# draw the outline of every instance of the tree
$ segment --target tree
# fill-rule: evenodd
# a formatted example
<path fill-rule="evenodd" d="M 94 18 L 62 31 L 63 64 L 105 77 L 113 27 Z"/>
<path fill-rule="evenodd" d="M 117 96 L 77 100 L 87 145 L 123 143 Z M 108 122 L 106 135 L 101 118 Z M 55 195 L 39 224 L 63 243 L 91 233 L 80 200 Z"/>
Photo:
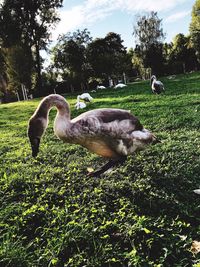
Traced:
<path fill-rule="evenodd" d="M 190 29 L 191 41 L 195 50 L 196 50 L 197 57 L 199 62 L 200 62 L 200 0 L 196 0 L 192 10 L 192 18 L 190 26 Z"/>
<path fill-rule="evenodd" d="M 66 34 L 62 35 L 59 36 L 58 42 L 54 48 L 52 49 L 53 63 L 56 68 L 61 70 L 63 73 L 67 70 L 69 73 L 70 71 L 80 73 L 85 62 L 85 49 L 88 44 L 92 39 L 90 36 L 90 32 L 86 29 L 82 30 L 84 31 L 77 30 L 77 31 L 72 33 L 70 32 Z"/>
<path fill-rule="evenodd" d="M 52 50 L 52 58 L 53 62 L 52 64 L 62 76 L 65 80 L 68 75 L 72 79 L 78 81 L 81 86 L 86 82 L 89 70 L 89 67 L 86 56 L 86 48 L 92 39 L 90 36 L 90 32 L 86 29 L 82 31 L 78 30 L 72 33 L 68 33 L 60 36 L 57 44 Z"/>
<path fill-rule="evenodd" d="M 192 47 L 191 42 L 191 37 L 189 36 L 184 36 L 183 34 L 179 33 L 174 37 L 173 41 L 169 44 L 165 43 L 163 46 L 163 53 L 165 60 L 165 73 L 167 74 L 184 73 L 188 71 L 195 70 L 197 69 L 199 64 L 198 63 L 194 48 Z"/>
<path fill-rule="evenodd" d="M 68 41 L 73 40 L 76 44 L 85 46 L 86 47 L 92 40 L 92 36 L 91 38 L 90 33 L 87 28 L 83 29 L 82 31 L 78 29 L 77 31 L 73 32 L 74 33 L 69 32 L 66 34 L 60 35 L 59 38 L 59 42 L 64 42 Z"/>
<path fill-rule="evenodd" d="M 62 50 L 59 49 L 57 50 L 54 58 L 55 62 L 55 66 L 59 68 L 63 68 L 68 70 L 70 72 L 80 73 L 81 71 L 84 60 L 84 47 L 80 45 L 78 45 L 75 41 L 71 40 L 69 40 L 63 45 Z"/>
<path fill-rule="evenodd" d="M 106 38 L 98 38 L 96 39 L 88 45 L 87 50 L 87 54 L 88 60 L 96 76 L 102 78 L 107 78 L 110 76 L 116 76 L 122 74 L 123 71 L 125 71 L 125 67 L 128 59 L 126 49 L 123 45 L 123 41 L 120 36 L 121 35 L 111 32 L 104 37 Z"/>
<path fill-rule="evenodd" d="M 50 31 L 57 21 L 59 20 L 56 11 L 56 9 L 62 6 L 63 0 L 50 0 L 52 1 L 44 0 L 19 0 L 15 1 L 9 0 L 4 0 L 0 12 L 0 36 L 3 47 L 11 47 L 12 45 L 16 45 L 21 42 L 30 48 L 34 53 L 35 67 L 37 74 L 37 82 L 38 86 L 41 86 L 41 68 L 40 49 L 46 48 L 47 43 L 50 38 Z"/>
<path fill-rule="evenodd" d="M 6 93 L 7 81 L 6 66 L 6 64 L 4 54 L 2 49 L 0 46 L 0 97 L 1 97 Z"/>
<path fill-rule="evenodd" d="M 173 45 L 171 55 L 170 60 L 176 62 L 177 64 L 177 62 L 182 65 L 182 72 L 185 73 L 186 71 L 186 67 L 187 57 L 189 57 L 190 56 L 189 51 L 189 47 L 188 49 L 189 43 L 189 37 L 183 36 L 185 35 L 180 33 L 176 35 L 173 41 Z"/>
<path fill-rule="evenodd" d="M 142 57 L 141 53 L 140 52 L 140 48 L 137 44 L 134 50 L 133 50 L 131 54 L 132 58 L 131 61 L 133 65 L 133 67 L 135 71 L 135 76 L 140 76 L 138 75 L 143 76 L 141 75 L 142 73 L 142 68 L 144 68 Z"/>
<path fill-rule="evenodd" d="M 135 38 L 136 43 L 140 46 L 143 51 L 147 50 L 153 45 L 162 43 L 165 37 L 162 26 L 162 19 L 158 19 L 157 12 L 151 11 L 153 12 L 148 13 L 145 15 L 137 15 L 136 18 L 136 23 L 133 28 L 133 35 Z"/>
<path fill-rule="evenodd" d="M 165 37 L 162 26 L 162 20 L 158 18 L 157 13 L 152 11 L 152 12 L 148 13 L 145 15 L 137 15 L 136 19 L 136 23 L 133 30 L 133 36 L 135 37 L 136 47 L 137 45 L 134 55 L 134 61 L 141 65 L 137 70 L 150 67 L 154 73 L 158 74 L 162 74 L 163 70 L 164 61 L 163 54 L 162 44 Z"/>
<path fill-rule="evenodd" d="M 14 46 L 7 48 L 4 49 L 5 56 L 6 70 L 9 83 L 7 88 L 11 91 L 16 92 L 21 86 L 21 84 L 24 84 L 29 90 L 31 87 L 32 79 L 31 81 L 33 67 L 33 63 L 30 48 L 23 45 L 14 45 Z"/>

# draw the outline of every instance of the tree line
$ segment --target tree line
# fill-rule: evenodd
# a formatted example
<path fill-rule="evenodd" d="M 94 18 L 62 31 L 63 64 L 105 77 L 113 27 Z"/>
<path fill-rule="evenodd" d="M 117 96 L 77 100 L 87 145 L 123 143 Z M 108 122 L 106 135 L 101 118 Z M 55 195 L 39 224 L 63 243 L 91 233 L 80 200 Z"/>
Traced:
<path fill-rule="evenodd" d="M 36 96 L 52 93 L 55 88 L 59 91 L 88 90 L 94 88 L 98 84 L 104 84 L 109 87 L 109 80 L 117 81 L 122 79 L 124 74 L 133 80 L 137 77 L 145 77 L 144 72 L 149 68 L 155 75 L 167 75 L 199 70 L 200 66 L 200 0 L 196 0 L 192 10 L 190 29 L 190 34 L 186 36 L 180 33 L 176 35 L 171 43 L 166 43 L 162 22 L 157 13 L 153 11 L 142 15 L 137 15 L 133 29 L 133 36 L 135 40 L 135 47 L 127 50 L 119 33 L 110 32 L 103 38 L 99 38 L 93 39 L 88 29 L 79 30 L 60 35 L 55 46 L 48 51 L 48 46 L 51 40 L 51 32 L 59 20 L 57 11 L 62 5 L 63 0 L 54 0 L 50 1 L 44 0 L 19 0 L 15 1 L 9 0 L 4 0 L 0 6 L 0 98 L 5 102 L 15 98 L 15 94 L 20 88 L 22 84 L 33 94 Z M 47 69 L 43 69 L 43 60 L 39 53 L 42 49 L 47 51 L 52 60 Z"/>

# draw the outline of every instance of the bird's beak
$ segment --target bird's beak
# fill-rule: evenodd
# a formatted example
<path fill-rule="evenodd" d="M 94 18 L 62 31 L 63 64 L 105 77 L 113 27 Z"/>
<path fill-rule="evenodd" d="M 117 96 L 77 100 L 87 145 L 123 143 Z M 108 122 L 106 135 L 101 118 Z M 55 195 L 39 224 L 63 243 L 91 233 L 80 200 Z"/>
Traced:
<path fill-rule="evenodd" d="M 30 138 L 31 147 L 32 151 L 32 156 L 35 157 L 38 155 L 40 142 L 40 138 L 36 137 L 37 138 Z"/>

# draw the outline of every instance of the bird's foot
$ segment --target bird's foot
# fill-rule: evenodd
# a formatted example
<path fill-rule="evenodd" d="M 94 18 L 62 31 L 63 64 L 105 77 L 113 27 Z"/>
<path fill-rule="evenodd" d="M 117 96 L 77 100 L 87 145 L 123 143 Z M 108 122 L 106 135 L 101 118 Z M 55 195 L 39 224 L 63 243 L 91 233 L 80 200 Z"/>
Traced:
<path fill-rule="evenodd" d="M 97 171 L 88 172 L 87 176 L 90 177 L 99 177 L 101 173 L 102 174 L 103 173 L 99 171 L 99 170 Z"/>
<path fill-rule="evenodd" d="M 123 157 L 122 157 L 118 160 L 111 160 L 109 161 L 99 169 L 97 171 L 93 171 L 93 169 L 92 168 L 88 168 L 89 173 L 88 174 L 89 177 L 97 177 L 99 176 L 110 169 L 112 170 L 111 168 L 117 165 L 121 164 L 125 163 L 123 162 L 128 158 L 125 156 Z"/>

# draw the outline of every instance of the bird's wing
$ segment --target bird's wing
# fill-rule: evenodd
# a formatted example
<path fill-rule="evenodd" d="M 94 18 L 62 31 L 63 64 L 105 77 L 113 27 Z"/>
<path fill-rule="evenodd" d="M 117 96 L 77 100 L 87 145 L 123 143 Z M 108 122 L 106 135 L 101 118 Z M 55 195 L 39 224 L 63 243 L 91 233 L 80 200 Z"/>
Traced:
<path fill-rule="evenodd" d="M 156 81 L 153 85 L 153 89 L 159 92 L 162 90 L 163 90 L 164 87 L 162 82 Z"/>
<path fill-rule="evenodd" d="M 157 81 L 155 82 L 161 86 L 163 86 L 163 83 L 161 81 Z"/>
<path fill-rule="evenodd" d="M 156 81 L 156 83 L 160 88 L 164 88 L 164 86 L 162 82 L 160 81 Z"/>
<path fill-rule="evenodd" d="M 82 114 L 70 122 L 74 123 L 75 129 L 78 128 L 80 133 L 80 135 L 97 136 L 105 136 L 115 138 L 126 138 L 134 131 L 142 130 L 143 127 L 137 118 L 131 114 L 127 111 L 118 109 L 98 109 L 89 111 Z"/>
<path fill-rule="evenodd" d="M 196 189 L 192 191 L 195 192 L 193 193 L 200 194 L 200 189 Z"/>

